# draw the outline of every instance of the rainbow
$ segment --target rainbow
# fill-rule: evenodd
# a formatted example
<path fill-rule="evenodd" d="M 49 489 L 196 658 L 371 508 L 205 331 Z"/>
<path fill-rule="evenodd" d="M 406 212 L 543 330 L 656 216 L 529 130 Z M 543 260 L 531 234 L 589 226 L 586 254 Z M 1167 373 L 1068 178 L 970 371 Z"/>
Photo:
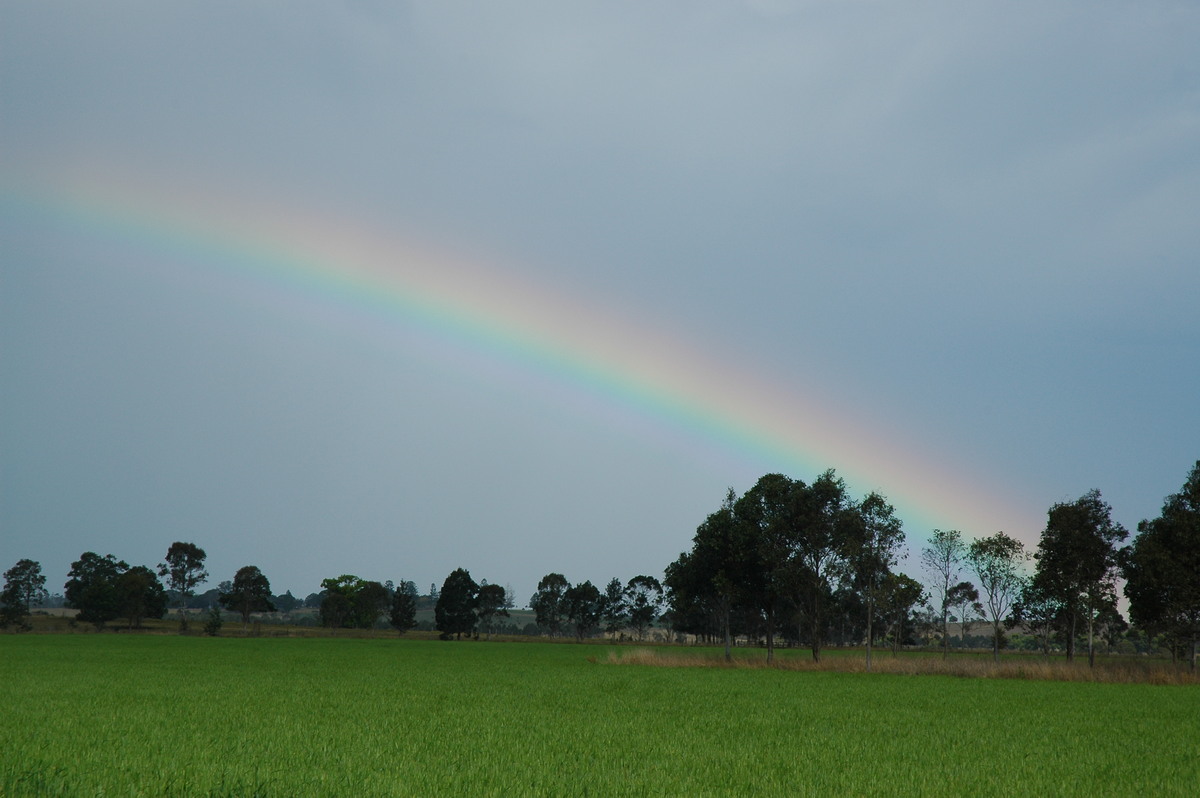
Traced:
<path fill-rule="evenodd" d="M 1035 519 L 1020 503 L 998 495 L 994 480 L 970 480 L 920 449 L 820 401 L 815 392 L 802 396 L 765 376 L 716 359 L 654 327 L 653 320 L 630 322 L 559 291 L 522 281 L 504 269 L 414 244 L 327 214 L 308 214 L 284 205 L 192 191 L 183 196 L 111 183 L 3 191 L 3 204 L 73 225 L 152 253 L 182 255 L 231 281 L 253 281 L 273 292 L 301 292 L 352 314 L 391 324 L 415 326 L 447 346 L 464 348 L 495 363 L 519 381 L 532 379 L 640 416 L 642 420 L 776 471 L 807 479 L 832 466 L 857 490 L 878 490 L 892 501 L 912 536 L 922 537 L 935 527 L 961 529 L 972 537 L 1004 529 L 1025 537 Z"/>

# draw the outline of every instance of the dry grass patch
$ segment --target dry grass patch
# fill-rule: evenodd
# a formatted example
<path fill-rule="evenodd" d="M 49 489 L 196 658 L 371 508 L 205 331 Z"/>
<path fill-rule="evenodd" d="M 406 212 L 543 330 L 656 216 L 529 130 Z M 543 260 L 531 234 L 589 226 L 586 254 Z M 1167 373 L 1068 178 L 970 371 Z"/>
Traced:
<path fill-rule="evenodd" d="M 1123 658 L 1098 660 L 1095 668 L 1089 668 L 1085 659 L 1070 663 L 1064 659 L 1016 658 L 1003 659 L 998 663 L 983 657 L 953 657 L 944 659 L 936 654 L 898 656 L 886 655 L 873 657 L 872 672 L 885 674 L 954 676 L 968 678 L 1013 679 L 1049 681 L 1146 684 L 1161 685 L 1200 685 L 1200 677 L 1179 665 L 1160 660 Z M 857 656 L 826 656 L 819 664 L 806 657 L 778 657 L 770 664 L 761 653 L 754 656 L 736 656 L 728 662 L 719 654 L 675 651 L 655 648 L 634 648 L 610 651 L 606 660 L 608 664 L 688 668 L 772 669 L 792 671 L 867 673 L 865 658 Z"/>

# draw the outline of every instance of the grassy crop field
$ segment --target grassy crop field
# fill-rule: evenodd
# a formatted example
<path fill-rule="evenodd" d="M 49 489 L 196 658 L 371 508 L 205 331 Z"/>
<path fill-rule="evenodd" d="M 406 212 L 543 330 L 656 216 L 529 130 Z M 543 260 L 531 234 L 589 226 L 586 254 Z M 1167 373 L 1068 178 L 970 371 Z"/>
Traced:
<path fill-rule="evenodd" d="M 1200 689 L 1194 687 L 824 672 L 612 664 L 604 646 L 371 639 L 251 639 L 94 635 L 0 635 L 0 795 L 357 796 L 414 795 L 873 795 L 1200 795 Z"/>

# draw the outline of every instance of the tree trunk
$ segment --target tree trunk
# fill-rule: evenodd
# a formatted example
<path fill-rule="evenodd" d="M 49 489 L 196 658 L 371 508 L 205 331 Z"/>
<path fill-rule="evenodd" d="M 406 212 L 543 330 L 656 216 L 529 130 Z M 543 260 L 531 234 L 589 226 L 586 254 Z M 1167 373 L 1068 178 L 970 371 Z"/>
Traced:
<path fill-rule="evenodd" d="M 1088 613 L 1088 658 L 1089 668 L 1094 668 L 1095 657 L 1094 650 L 1094 623 L 1093 612 L 1089 606 Z"/>
<path fill-rule="evenodd" d="M 726 662 L 731 662 L 731 641 L 730 618 L 730 609 L 727 604 L 724 609 L 723 616 L 724 657 Z"/>
<path fill-rule="evenodd" d="M 943 635 L 943 660 L 948 658 L 949 645 L 948 624 L 948 607 L 943 601 L 942 629 Z"/>
<path fill-rule="evenodd" d="M 1068 662 L 1073 662 L 1075 654 L 1076 623 L 1077 619 L 1077 613 L 1072 605 L 1070 608 L 1070 617 L 1068 626 L 1067 645 L 1067 658 Z"/>
<path fill-rule="evenodd" d="M 871 596 L 868 597 L 866 651 L 866 670 L 870 673 L 872 666 L 872 639 L 873 631 L 872 627 L 873 619 L 873 601 Z"/>
<path fill-rule="evenodd" d="M 767 662 L 772 664 L 774 656 L 774 619 L 773 614 L 769 613 L 766 619 L 766 634 L 767 656 Z"/>
<path fill-rule="evenodd" d="M 1001 631 L 999 622 L 994 622 L 993 659 L 997 664 L 999 660 L 999 652 Z"/>

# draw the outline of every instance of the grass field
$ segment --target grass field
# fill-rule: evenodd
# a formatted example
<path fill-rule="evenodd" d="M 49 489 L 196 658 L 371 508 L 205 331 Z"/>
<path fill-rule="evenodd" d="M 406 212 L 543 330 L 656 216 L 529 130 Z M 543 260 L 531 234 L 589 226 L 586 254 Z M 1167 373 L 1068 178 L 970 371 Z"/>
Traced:
<path fill-rule="evenodd" d="M 658 667 L 610 664 L 604 647 L 556 644 L 460 643 L 388 639 L 249 639 L 124 635 L 0 635 L 0 795 L 520 795 L 924 794 L 929 795 L 1196 795 L 1200 786 L 1200 688 L 1185 687 L 751 669 Z"/>

